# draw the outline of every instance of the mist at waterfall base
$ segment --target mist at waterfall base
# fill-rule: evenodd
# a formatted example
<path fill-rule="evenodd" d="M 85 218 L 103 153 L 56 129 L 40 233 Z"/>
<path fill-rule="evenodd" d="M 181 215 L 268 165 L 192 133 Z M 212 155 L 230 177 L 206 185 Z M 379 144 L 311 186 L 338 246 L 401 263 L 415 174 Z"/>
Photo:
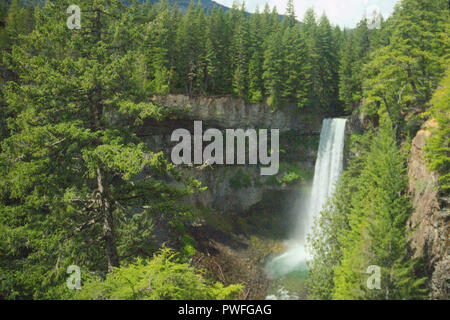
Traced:
<path fill-rule="evenodd" d="M 314 221 L 314 219 L 319 217 L 320 212 L 326 204 L 329 198 L 334 192 L 336 183 L 343 170 L 343 160 L 346 119 L 334 118 L 336 119 L 324 119 L 322 127 L 312 187 L 309 195 L 301 195 L 305 193 L 299 192 L 299 196 L 296 202 L 293 227 L 291 239 L 286 241 L 287 250 L 281 254 L 273 258 L 265 267 L 269 277 L 275 278 L 287 275 L 294 272 L 301 274 L 305 274 L 307 270 L 306 262 L 311 258 L 306 250 L 306 241 L 307 235 L 311 233 Z"/>

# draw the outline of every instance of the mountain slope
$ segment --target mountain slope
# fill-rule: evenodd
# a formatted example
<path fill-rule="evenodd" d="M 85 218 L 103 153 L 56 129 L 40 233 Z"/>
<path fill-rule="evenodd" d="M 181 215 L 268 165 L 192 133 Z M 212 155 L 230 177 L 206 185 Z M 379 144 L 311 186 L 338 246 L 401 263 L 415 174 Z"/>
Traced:
<path fill-rule="evenodd" d="M 209 0 L 201 0 L 201 4 L 204 9 L 208 11 L 212 10 L 214 7 L 221 8 L 225 11 L 227 11 L 231 9 L 227 7 L 217 3 L 215 1 Z M 169 0 L 169 3 L 172 5 L 176 4 L 181 11 L 186 12 L 187 8 L 188 8 L 190 3 L 191 3 L 191 0 Z M 150 0 L 151 4 L 159 2 L 159 0 Z"/>

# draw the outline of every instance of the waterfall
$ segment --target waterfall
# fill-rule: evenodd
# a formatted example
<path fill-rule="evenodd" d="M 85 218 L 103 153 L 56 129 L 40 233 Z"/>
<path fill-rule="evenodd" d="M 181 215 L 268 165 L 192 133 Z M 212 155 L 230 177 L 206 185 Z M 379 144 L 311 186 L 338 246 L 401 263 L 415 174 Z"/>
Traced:
<path fill-rule="evenodd" d="M 295 237 L 291 240 L 287 251 L 273 259 L 267 266 L 268 273 L 277 276 L 287 274 L 303 266 L 308 258 L 305 248 L 307 234 L 311 233 L 315 217 L 319 216 L 320 212 L 326 204 L 328 199 L 334 192 L 336 183 L 343 170 L 343 157 L 346 119 L 334 118 L 336 119 L 325 119 L 323 122 L 317 158 L 316 162 L 312 189 L 307 206 L 296 208 L 296 219 L 297 223 Z"/>
<path fill-rule="evenodd" d="M 306 233 L 311 233 L 314 218 L 318 216 L 326 204 L 329 197 L 334 193 L 336 183 L 343 170 L 343 157 L 346 119 L 324 119 L 320 139 L 318 154 L 315 166 L 315 170 L 312 190 L 309 201 L 309 206 L 307 220 L 307 225 L 305 229 Z"/>

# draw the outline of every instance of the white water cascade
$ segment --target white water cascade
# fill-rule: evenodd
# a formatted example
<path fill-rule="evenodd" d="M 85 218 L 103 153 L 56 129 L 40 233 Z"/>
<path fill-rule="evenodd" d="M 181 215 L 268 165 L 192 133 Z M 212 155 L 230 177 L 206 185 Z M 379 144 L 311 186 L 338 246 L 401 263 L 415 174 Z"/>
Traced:
<path fill-rule="evenodd" d="M 267 268 L 268 273 L 274 276 L 279 276 L 287 274 L 302 267 L 309 258 L 305 249 L 306 240 L 307 234 L 311 233 L 315 217 L 318 217 L 321 211 L 326 204 L 328 199 L 334 192 L 336 183 L 343 170 L 343 157 L 346 119 L 334 118 L 336 119 L 325 119 L 323 123 L 315 169 L 312 190 L 306 206 L 296 208 L 296 231 L 293 239 L 288 242 L 288 250 L 268 263 Z"/>

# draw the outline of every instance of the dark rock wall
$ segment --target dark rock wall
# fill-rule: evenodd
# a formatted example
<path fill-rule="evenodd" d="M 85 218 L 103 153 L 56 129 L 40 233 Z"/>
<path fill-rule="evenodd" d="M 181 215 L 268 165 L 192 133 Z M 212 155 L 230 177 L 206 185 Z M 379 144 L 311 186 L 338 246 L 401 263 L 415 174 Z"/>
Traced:
<path fill-rule="evenodd" d="M 450 215 L 449 206 L 449 198 L 440 195 L 438 180 L 438 174 L 427 169 L 423 149 L 426 143 L 426 139 L 430 134 L 430 128 L 436 126 L 436 121 L 430 120 L 424 124 L 413 140 L 411 146 L 411 154 L 408 167 L 409 183 L 410 192 L 413 198 L 414 211 L 409 222 L 413 232 L 411 245 L 415 252 L 416 257 L 421 257 L 425 259 L 430 279 L 430 298 L 435 299 L 448 299 L 450 275 L 450 258 L 448 250 L 449 238 L 449 219 Z"/>

